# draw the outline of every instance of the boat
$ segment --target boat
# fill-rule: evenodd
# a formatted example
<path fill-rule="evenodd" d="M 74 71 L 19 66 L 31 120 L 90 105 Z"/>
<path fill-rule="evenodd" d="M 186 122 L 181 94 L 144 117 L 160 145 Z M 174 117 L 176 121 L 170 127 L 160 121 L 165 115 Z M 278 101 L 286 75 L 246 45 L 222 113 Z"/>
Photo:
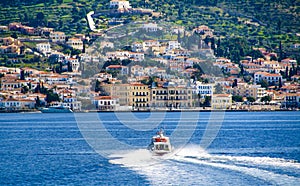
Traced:
<path fill-rule="evenodd" d="M 54 105 L 56 106 L 51 106 L 47 108 L 43 108 L 39 110 L 43 113 L 70 113 L 74 112 L 69 108 L 71 107 L 60 105 Z"/>
<path fill-rule="evenodd" d="M 150 145 L 148 146 L 148 150 L 150 150 L 153 154 L 158 155 L 163 155 L 171 152 L 172 150 L 172 148 L 169 137 L 164 136 L 163 131 L 164 130 L 160 130 L 160 131 L 156 133 L 158 134 L 152 137 Z"/>

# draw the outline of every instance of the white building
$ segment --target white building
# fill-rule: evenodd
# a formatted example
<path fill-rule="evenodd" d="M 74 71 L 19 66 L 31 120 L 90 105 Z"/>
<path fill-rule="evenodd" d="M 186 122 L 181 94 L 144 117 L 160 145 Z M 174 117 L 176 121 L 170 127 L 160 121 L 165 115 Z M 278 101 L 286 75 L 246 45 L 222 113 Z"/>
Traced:
<path fill-rule="evenodd" d="M 177 41 L 170 41 L 168 42 L 168 46 L 167 50 L 178 49 L 182 48 L 181 47 L 181 44 Z"/>
<path fill-rule="evenodd" d="M 144 53 L 134 52 L 129 52 L 129 58 L 131 58 L 137 61 L 143 61 L 144 59 Z"/>
<path fill-rule="evenodd" d="M 156 23 L 145 23 L 147 24 L 143 24 L 142 29 L 146 31 L 147 32 L 157 32 L 155 31 L 159 30 L 159 28 Z"/>
<path fill-rule="evenodd" d="M 106 48 L 114 48 L 114 43 L 113 42 L 103 41 L 102 43 L 101 41 L 100 47 L 101 49 Z"/>
<path fill-rule="evenodd" d="M 143 52 L 143 44 L 140 42 L 134 42 L 131 46 L 133 52 Z"/>
<path fill-rule="evenodd" d="M 51 46 L 49 42 L 47 43 L 40 43 L 36 45 L 36 49 L 40 52 L 44 54 L 46 56 L 50 55 L 51 53 Z"/>
<path fill-rule="evenodd" d="M 74 58 L 70 58 L 66 61 L 69 61 L 71 65 L 73 73 L 74 72 L 78 72 L 79 70 L 80 64 L 78 59 Z"/>
<path fill-rule="evenodd" d="M 119 102 L 119 98 L 114 97 L 110 96 L 97 96 L 99 97 L 95 97 L 92 101 L 92 104 L 94 104 L 98 110 L 102 110 L 111 111 L 118 110 L 118 109 L 120 106 Z"/>
<path fill-rule="evenodd" d="M 53 75 L 46 77 L 45 82 L 46 80 L 46 83 L 50 85 L 55 84 L 66 84 L 71 82 L 69 81 L 71 81 L 67 75 L 65 75 L 53 74 Z"/>
<path fill-rule="evenodd" d="M 265 72 L 256 72 L 254 75 L 254 81 L 255 83 L 259 83 L 263 80 L 265 80 L 271 85 L 278 85 L 281 80 L 282 82 L 282 76 L 279 74 L 273 74 Z"/>
<path fill-rule="evenodd" d="M 213 36 L 213 34 L 214 30 L 209 28 L 209 27 L 205 25 L 200 25 L 202 26 L 198 26 L 198 27 L 194 29 L 194 33 L 195 31 L 196 33 L 206 35 Z"/>
<path fill-rule="evenodd" d="M 82 50 L 83 50 L 83 43 L 81 39 L 77 38 L 69 38 L 67 42 L 66 43 L 67 45 L 75 49 Z"/>
<path fill-rule="evenodd" d="M 200 97 L 203 98 L 206 96 L 212 96 L 214 91 L 214 88 L 215 84 L 204 84 L 201 82 L 197 81 L 196 83 L 195 92 L 196 90 L 195 94 L 202 96 Z"/>
<path fill-rule="evenodd" d="M 65 42 L 66 37 L 64 32 L 51 32 L 49 36 L 51 41 L 54 42 Z"/>
<path fill-rule="evenodd" d="M 160 42 L 156 40 L 147 40 L 143 42 L 143 51 L 145 51 L 151 47 L 159 47 L 160 46 Z"/>
<path fill-rule="evenodd" d="M 131 7 L 129 1 L 123 0 L 111 0 L 110 3 L 110 8 L 118 9 L 121 8 L 130 9 Z"/>
<path fill-rule="evenodd" d="M 71 108 L 74 111 L 81 111 L 81 101 L 78 101 L 77 98 L 70 96 L 66 96 L 68 97 L 64 97 L 63 100 L 63 106 L 67 106 Z"/>
<path fill-rule="evenodd" d="M 34 109 L 35 107 L 35 102 L 34 100 L 19 98 L 14 98 L 10 97 L 10 98 L 3 100 L 0 101 L 0 106 L 6 110 L 15 110 L 30 109 Z"/>
<path fill-rule="evenodd" d="M 144 76 L 144 67 L 143 67 L 139 65 L 135 65 L 131 67 L 131 74 L 134 76 Z"/>

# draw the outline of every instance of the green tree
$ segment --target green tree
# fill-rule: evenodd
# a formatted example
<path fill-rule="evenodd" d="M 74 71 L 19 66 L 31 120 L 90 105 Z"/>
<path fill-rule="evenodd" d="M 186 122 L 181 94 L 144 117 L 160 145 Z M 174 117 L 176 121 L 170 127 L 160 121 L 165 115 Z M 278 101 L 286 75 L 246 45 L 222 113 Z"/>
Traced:
<path fill-rule="evenodd" d="M 263 79 L 264 80 L 261 80 L 259 84 L 262 86 L 260 87 L 267 88 L 269 87 L 269 84 L 267 80 Z"/>
<path fill-rule="evenodd" d="M 73 70 L 72 71 L 72 66 L 70 61 L 68 61 L 67 66 L 67 70 L 68 72 L 72 72 Z"/>
<path fill-rule="evenodd" d="M 265 96 L 261 98 L 261 102 L 267 102 L 267 103 L 271 101 L 273 99 L 269 96 Z"/>
<path fill-rule="evenodd" d="M 45 16 L 43 12 L 38 12 L 36 16 L 36 26 L 44 26 L 45 24 L 44 25 L 45 17 Z"/>
<path fill-rule="evenodd" d="M 82 51 L 78 49 L 73 49 L 71 53 L 71 55 L 77 55 L 81 54 Z"/>
<path fill-rule="evenodd" d="M 41 91 L 40 83 L 39 82 L 34 90 L 34 93 L 40 93 Z"/>
<path fill-rule="evenodd" d="M 35 106 L 35 108 L 41 107 L 41 102 L 39 96 L 37 96 L 35 100 L 36 101 Z"/>
<path fill-rule="evenodd" d="M 17 39 L 18 37 L 17 33 L 15 31 L 11 36 L 12 38 Z"/>
<path fill-rule="evenodd" d="M 54 93 L 53 90 L 49 90 L 48 92 L 47 90 L 46 99 L 46 100 L 48 104 L 54 101 L 60 101 L 60 99 L 57 93 Z"/>
<path fill-rule="evenodd" d="M 232 100 L 236 102 L 243 102 L 243 97 L 238 95 L 234 95 L 233 97 L 232 95 Z"/>
<path fill-rule="evenodd" d="M 205 96 L 204 106 L 210 106 L 211 104 L 211 96 Z"/>
<path fill-rule="evenodd" d="M 6 66 L 8 62 L 8 56 L 6 55 L 3 56 L 3 61 L 5 65 Z"/>
<path fill-rule="evenodd" d="M 101 89 L 101 85 L 99 80 L 96 80 L 95 86 L 94 90 L 96 91 L 94 92 L 99 92 Z"/>
<path fill-rule="evenodd" d="M 234 81 L 232 85 L 232 89 L 233 88 L 238 86 L 237 81 L 237 79 L 234 79 Z"/>
<path fill-rule="evenodd" d="M 215 94 L 219 94 L 223 93 L 223 88 L 221 84 L 217 84 L 216 86 L 215 84 Z"/>
<path fill-rule="evenodd" d="M 282 86 L 282 81 L 280 77 L 279 82 L 279 88 L 283 87 Z"/>
<path fill-rule="evenodd" d="M 28 86 L 24 86 L 24 84 L 21 88 L 21 93 L 25 94 L 28 93 L 29 89 Z"/>
<path fill-rule="evenodd" d="M 20 72 L 20 80 L 25 80 L 25 74 L 23 68 Z"/>
<path fill-rule="evenodd" d="M 248 55 L 252 57 L 252 59 L 264 58 L 264 55 L 260 52 L 262 51 L 257 50 L 253 50 L 246 55 Z"/>
<path fill-rule="evenodd" d="M 252 103 L 256 101 L 254 97 L 247 97 L 247 101 L 251 102 Z"/>

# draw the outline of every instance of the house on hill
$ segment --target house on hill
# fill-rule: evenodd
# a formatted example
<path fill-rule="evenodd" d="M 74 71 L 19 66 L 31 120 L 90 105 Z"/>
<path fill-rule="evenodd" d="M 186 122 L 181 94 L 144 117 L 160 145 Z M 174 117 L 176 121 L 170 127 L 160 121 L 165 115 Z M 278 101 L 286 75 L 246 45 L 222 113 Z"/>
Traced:
<path fill-rule="evenodd" d="M 124 9 L 128 9 L 132 8 L 129 2 L 130 1 L 122 0 L 111 0 L 110 3 L 110 8 L 113 9 L 118 9 L 122 8 Z"/>
<path fill-rule="evenodd" d="M 119 71 L 122 75 L 126 75 L 130 72 L 129 71 L 128 67 L 120 65 L 110 65 L 106 67 L 106 70 L 115 71 Z"/>

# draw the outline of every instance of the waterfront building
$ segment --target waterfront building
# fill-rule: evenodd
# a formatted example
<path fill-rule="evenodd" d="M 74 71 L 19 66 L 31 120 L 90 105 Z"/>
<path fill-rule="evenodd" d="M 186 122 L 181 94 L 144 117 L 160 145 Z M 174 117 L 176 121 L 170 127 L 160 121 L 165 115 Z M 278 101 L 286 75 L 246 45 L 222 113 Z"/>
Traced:
<path fill-rule="evenodd" d="M 110 96 L 98 96 L 94 98 L 93 103 L 96 107 L 97 110 L 104 111 L 113 111 L 118 110 L 118 109 L 120 106 L 119 102 L 119 98 Z"/>
<path fill-rule="evenodd" d="M 195 90 L 194 94 L 200 95 L 200 96 L 202 99 L 206 97 L 207 96 L 212 96 L 214 91 L 215 84 L 213 83 L 207 83 L 207 84 L 197 81 L 196 80 Z"/>
<path fill-rule="evenodd" d="M 213 94 L 211 102 L 211 108 L 214 110 L 222 110 L 231 109 L 232 103 L 232 95 L 228 94 Z"/>
<path fill-rule="evenodd" d="M 286 93 L 284 96 L 284 104 L 283 104 L 285 108 L 300 108 L 300 93 Z"/>
<path fill-rule="evenodd" d="M 65 96 L 67 97 L 63 97 L 63 101 L 62 105 L 64 106 L 68 106 L 69 107 L 74 111 L 81 111 L 81 107 L 82 105 L 81 101 L 78 101 L 76 97 L 70 96 Z"/>
<path fill-rule="evenodd" d="M 102 84 L 101 87 L 102 91 L 101 94 L 113 97 L 117 97 L 119 100 L 120 107 L 121 106 L 128 106 L 129 104 L 129 92 L 130 88 L 128 84 Z"/>
<path fill-rule="evenodd" d="M 0 101 L 0 105 L 1 109 L 3 109 L 9 111 L 13 111 L 29 109 L 34 109 L 35 107 L 35 101 L 30 99 L 18 98 L 16 98 L 10 97 L 6 99 Z"/>
<path fill-rule="evenodd" d="M 172 82 L 166 82 L 161 86 L 152 86 L 151 93 L 151 107 L 154 108 L 159 108 L 180 109 L 185 109 L 193 107 L 193 92 L 191 87 L 183 86 L 178 86 L 176 83 Z"/>
<path fill-rule="evenodd" d="M 256 100 L 260 99 L 265 96 L 267 95 L 266 90 L 265 88 L 261 87 L 261 85 L 255 85 L 244 83 L 238 83 L 238 86 L 235 87 L 227 86 L 224 87 L 224 91 L 228 94 L 230 94 L 234 96 L 236 95 L 244 97 L 252 97 L 256 99 Z"/>
<path fill-rule="evenodd" d="M 141 83 L 132 83 L 130 84 L 129 85 L 129 106 L 132 106 L 133 109 L 149 109 L 151 100 L 150 94 L 150 90 L 148 86 Z"/>

